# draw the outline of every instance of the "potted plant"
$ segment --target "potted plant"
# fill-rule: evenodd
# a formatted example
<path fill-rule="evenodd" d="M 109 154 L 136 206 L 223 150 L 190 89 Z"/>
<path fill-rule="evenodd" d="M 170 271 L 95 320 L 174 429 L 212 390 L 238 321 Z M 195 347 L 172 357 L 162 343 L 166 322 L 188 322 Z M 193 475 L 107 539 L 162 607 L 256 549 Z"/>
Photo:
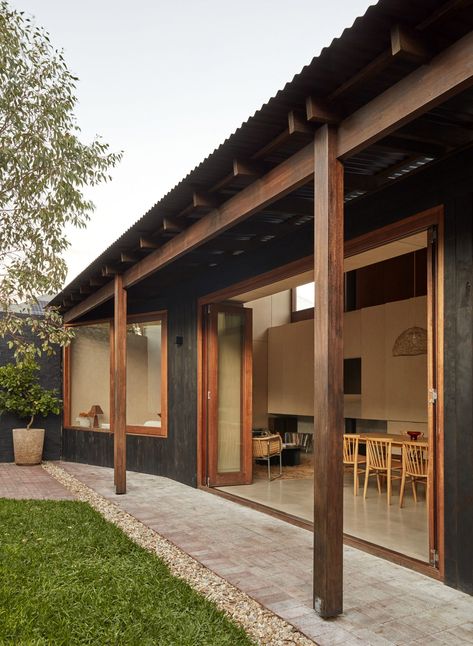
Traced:
<path fill-rule="evenodd" d="M 45 417 L 51 413 L 59 414 L 62 403 L 57 396 L 57 391 L 44 389 L 40 384 L 38 376 L 39 366 L 34 360 L 27 360 L 16 363 L 11 363 L 0 367 L 0 413 L 7 412 L 29 420 L 25 428 L 19 428 L 13 429 L 13 442 L 15 461 L 17 465 L 26 465 L 39 464 L 42 458 L 45 430 L 31 427 L 37 414 Z"/>

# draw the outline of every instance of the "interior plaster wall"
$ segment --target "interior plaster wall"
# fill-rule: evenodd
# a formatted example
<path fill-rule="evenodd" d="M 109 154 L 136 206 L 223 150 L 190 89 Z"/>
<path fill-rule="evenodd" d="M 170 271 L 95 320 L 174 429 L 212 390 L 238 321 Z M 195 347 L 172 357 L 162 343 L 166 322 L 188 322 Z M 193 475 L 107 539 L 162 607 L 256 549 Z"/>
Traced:
<path fill-rule="evenodd" d="M 285 291 L 244 304 L 253 310 L 253 428 L 267 428 L 268 424 L 268 330 L 273 327 L 288 324 L 291 319 L 291 290 Z"/>
<path fill-rule="evenodd" d="M 362 357 L 362 395 L 345 395 L 345 417 L 363 419 L 388 420 L 388 430 L 399 432 L 414 423 L 421 430 L 426 430 L 427 414 L 426 400 L 427 386 L 427 364 L 426 355 L 411 357 L 392 357 L 392 347 L 397 336 L 408 327 L 416 325 L 426 328 L 427 297 L 419 297 L 345 313 L 344 321 L 344 358 Z M 268 333 L 269 370 L 268 393 L 268 409 L 270 413 L 303 416 L 313 416 L 313 365 L 312 358 L 314 349 L 313 336 L 314 332 L 313 319 L 271 328 Z"/>

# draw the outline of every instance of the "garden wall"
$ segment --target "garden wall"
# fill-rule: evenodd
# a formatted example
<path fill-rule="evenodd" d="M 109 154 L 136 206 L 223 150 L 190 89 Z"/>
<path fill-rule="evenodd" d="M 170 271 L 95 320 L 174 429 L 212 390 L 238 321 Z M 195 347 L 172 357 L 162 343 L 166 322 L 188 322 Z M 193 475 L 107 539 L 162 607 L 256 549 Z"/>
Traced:
<path fill-rule="evenodd" d="M 34 423 L 34 427 L 45 428 L 46 432 L 43 459 L 60 459 L 61 447 L 61 416 L 51 415 L 46 418 L 37 417 Z M 25 427 L 26 421 L 5 413 L 0 415 L 0 462 L 13 462 L 12 428 L 19 427 Z M 51 357 L 42 356 L 38 361 L 41 367 L 40 376 L 40 381 L 43 387 L 50 389 L 57 389 L 60 393 L 62 388 L 61 371 L 61 353 L 59 352 Z M 9 348 L 5 339 L 0 339 L 0 366 L 12 361 L 13 353 Z"/>

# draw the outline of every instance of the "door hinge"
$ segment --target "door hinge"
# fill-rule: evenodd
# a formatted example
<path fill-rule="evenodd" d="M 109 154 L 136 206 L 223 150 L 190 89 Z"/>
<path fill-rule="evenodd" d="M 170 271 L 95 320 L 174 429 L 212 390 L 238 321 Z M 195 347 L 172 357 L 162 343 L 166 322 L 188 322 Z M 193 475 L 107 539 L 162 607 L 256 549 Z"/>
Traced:
<path fill-rule="evenodd" d="M 435 566 L 437 566 L 439 562 L 439 555 L 437 550 L 435 549 L 431 549 L 430 552 L 430 563 Z"/>
<path fill-rule="evenodd" d="M 211 398 L 211 391 L 209 390 L 207 395 L 207 399 L 210 400 Z"/>
<path fill-rule="evenodd" d="M 435 404 L 437 401 L 438 400 L 438 396 L 437 389 L 433 388 L 430 388 L 429 391 L 429 396 L 428 403 L 431 404 Z"/>
<path fill-rule="evenodd" d="M 429 232 L 429 240 L 430 244 L 434 244 L 436 242 L 437 238 L 437 230 L 436 228 L 432 228 Z"/>
<path fill-rule="evenodd" d="M 210 478 L 208 475 L 206 481 L 206 486 L 209 487 L 210 487 Z"/>
<path fill-rule="evenodd" d="M 206 311 L 207 315 L 210 315 L 211 313 L 211 306 L 209 303 L 206 307 Z"/>

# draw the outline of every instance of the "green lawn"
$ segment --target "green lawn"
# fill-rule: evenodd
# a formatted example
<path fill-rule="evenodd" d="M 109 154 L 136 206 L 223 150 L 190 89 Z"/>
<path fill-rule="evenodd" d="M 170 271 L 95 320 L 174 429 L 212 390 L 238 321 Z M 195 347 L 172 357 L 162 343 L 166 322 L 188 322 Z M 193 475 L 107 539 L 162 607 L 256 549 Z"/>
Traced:
<path fill-rule="evenodd" d="M 195 592 L 185 583 L 173 577 L 161 561 L 132 542 L 117 528 L 106 521 L 85 503 L 69 501 L 19 501 L 0 499 L 0 644 L 68 644 L 119 645 L 200 646 L 251 645 L 251 640 L 210 603 Z"/>

